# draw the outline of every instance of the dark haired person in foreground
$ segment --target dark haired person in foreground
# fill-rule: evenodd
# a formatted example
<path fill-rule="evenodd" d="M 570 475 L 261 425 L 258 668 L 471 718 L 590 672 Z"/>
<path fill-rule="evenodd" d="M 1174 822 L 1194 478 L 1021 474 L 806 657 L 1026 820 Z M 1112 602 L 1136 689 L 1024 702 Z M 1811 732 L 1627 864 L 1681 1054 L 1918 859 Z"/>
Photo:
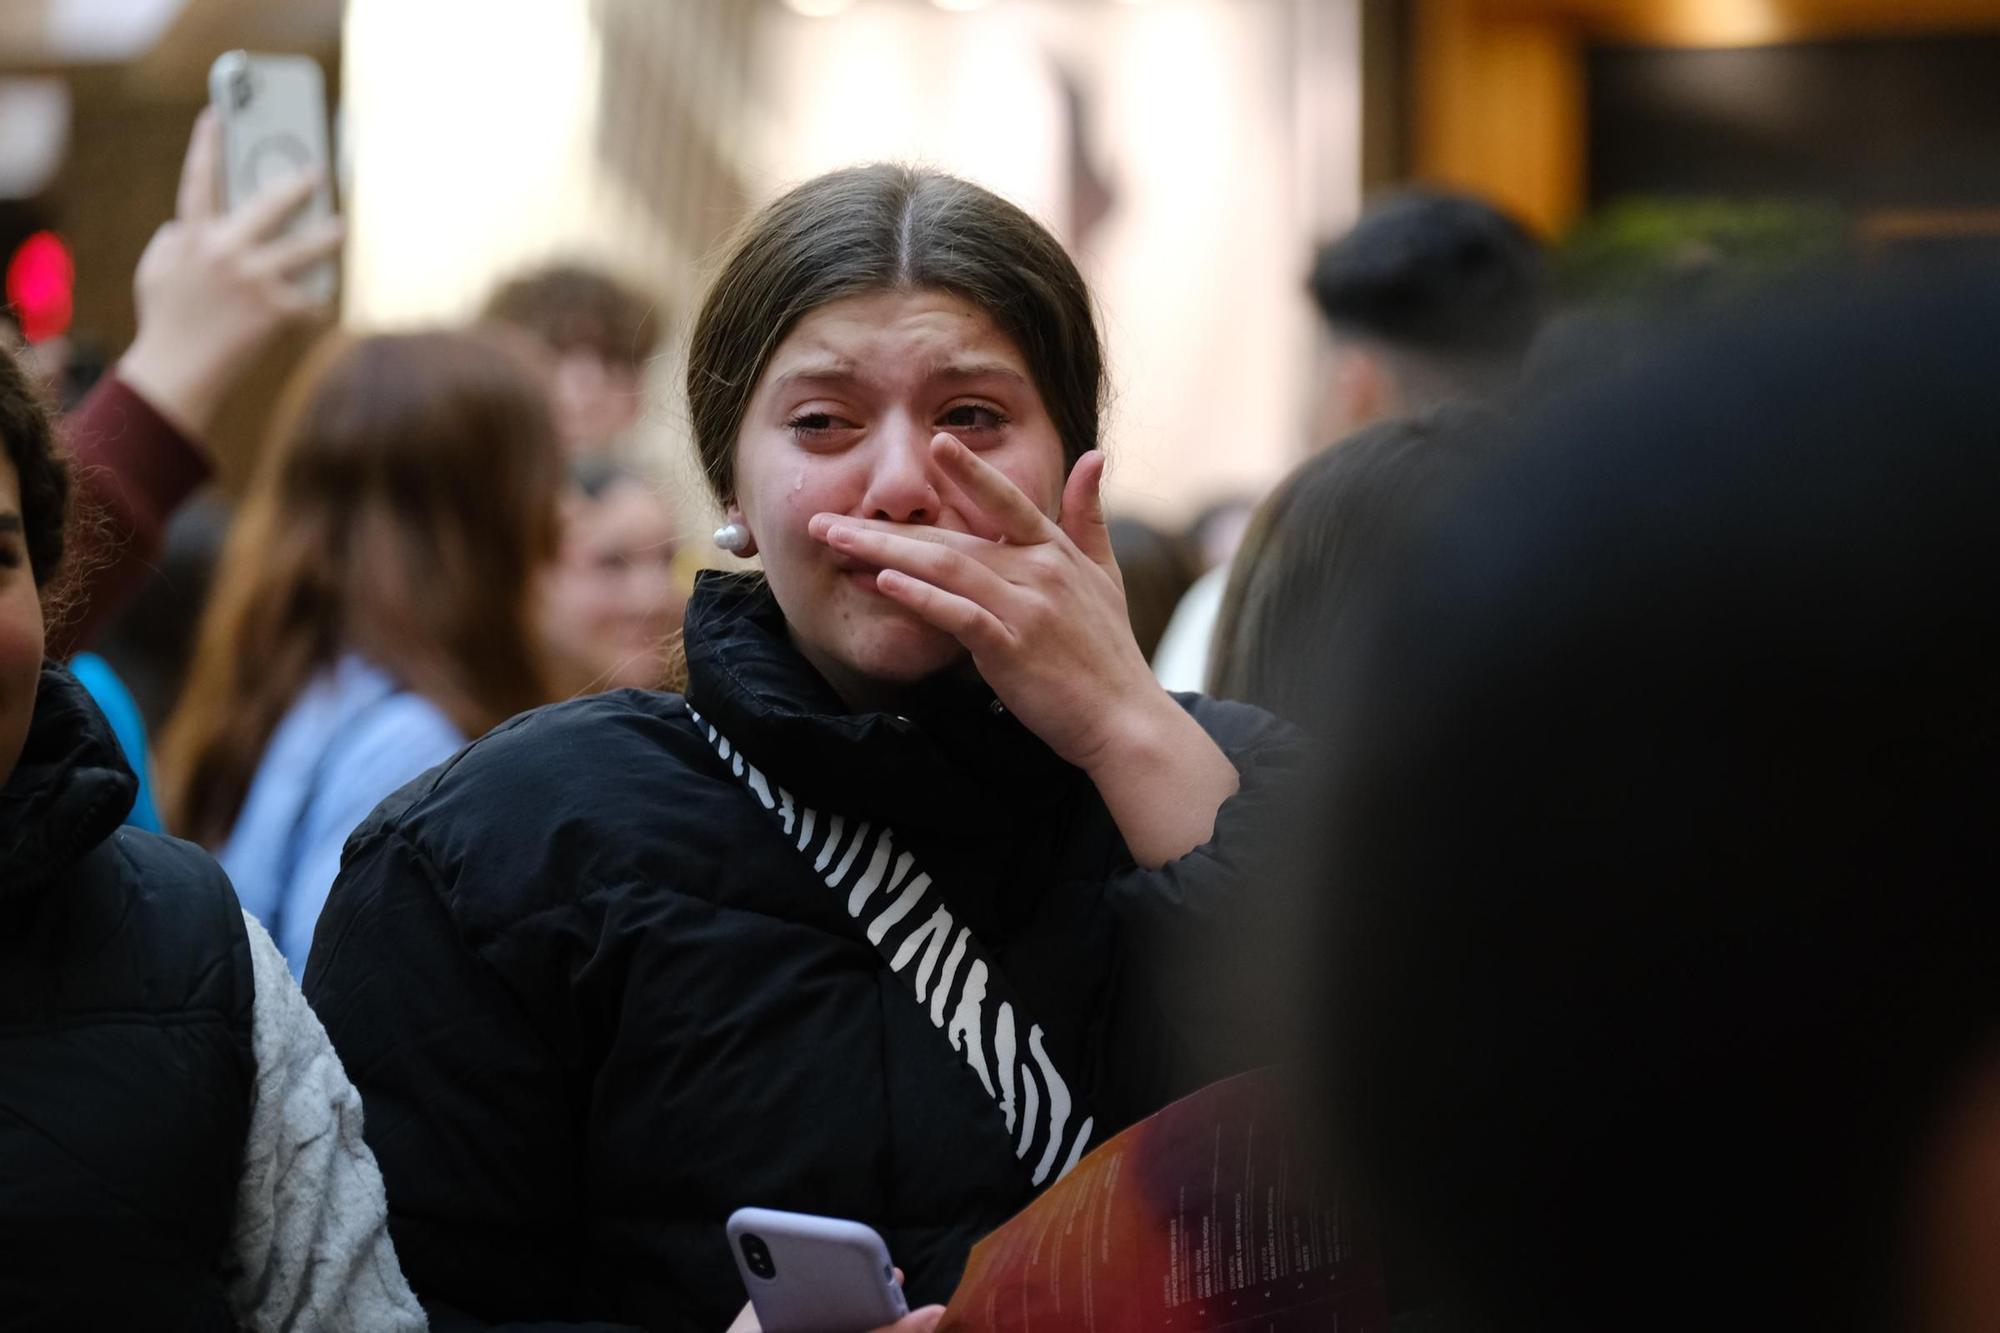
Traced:
<path fill-rule="evenodd" d="M 364 1091 L 399 1250 L 421 1298 L 487 1320 L 610 1320 L 715 1333 L 744 1303 L 723 1226 L 745 1204 L 857 1219 L 882 1232 L 918 1306 L 949 1296 L 974 1240 L 1018 1210 L 1104 1137 L 1244 1057 L 1219 1039 L 1203 976 L 1162 977 L 1164 954 L 1227 918 L 1264 841 L 1260 814 L 1298 766 L 1296 736 L 1254 708 L 1174 699 L 1158 687 L 1134 641 L 1099 501 L 1101 352 L 1083 279 L 1050 233 L 990 192 L 938 173 L 878 165 L 801 184 L 754 218 L 720 271 L 693 330 L 687 379 L 696 443 L 726 520 L 717 544 L 763 561 L 761 574 L 703 577 L 685 616 L 686 694 L 619 691 L 525 714 L 401 791 L 356 832 L 314 941 L 307 990 Z"/>
<path fill-rule="evenodd" d="M 0 1322 L 13 1329 L 420 1329 L 424 1322 L 390 1248 L 381 1180 L 361 1137 L 361 1103 L 268 935 L 243 916 L 223 872 L 197 848 L 119 825 L 137 790 L 110 727 L 69 672 L 44 659 L 48 604 L 56 603 L 70 481 L 47 416 L 10 355 L 0 350 L 0 859 Z"/>
<path fill-rule="evenodd" d="M 1323 391 L 1312 422 L 1310 445 L 1329 445 L 1381 421 L 1455 405 L 1492 403 L 1513 389 L 1546 308 L 1546 278 L 1541 244 L 1515 220 L 1475 196 L 1415 189 L 1373 203 L 1349 232 L 1319 248 L 1307 285 L 1326 331 L 1325 353 L 1316 377 Z M 1229 572 L 1216 568 L 1195 583 L 1174 617 L 1153 660 L 1158 678 L 1171 689 L 1201 689 L 1209 677 L 1216 622 Z"/>
<path fill-rule="evenodd" d="M 1738 330 L 1717 324 L 1526 423 L 1519 446 L 1410 551 L 1359 632 L 1343 636 L 1331 665 L 1332 855 L 1316 884 L 1338 888 L 1324 933 L 1330 1124 L 1384 1217 L 1390 1255 L 1424 1272 L 1458 1327 L 1487 1333 L 1686 1329 L 1956 1332 L 2000 1327 L 2000 839 L 2000 382 L 1991 364 L 2000 292 L 1980 281 L 1960 292 L 1794 302 L 1785 317 Z"/>

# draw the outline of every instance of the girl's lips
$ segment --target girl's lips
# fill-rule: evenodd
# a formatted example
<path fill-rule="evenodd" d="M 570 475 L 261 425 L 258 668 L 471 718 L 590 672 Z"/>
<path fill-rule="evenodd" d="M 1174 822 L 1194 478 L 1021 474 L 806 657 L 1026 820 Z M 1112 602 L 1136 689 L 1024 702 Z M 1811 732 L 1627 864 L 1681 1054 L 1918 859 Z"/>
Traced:
<path fill-rule="evenodd" d="M 843 578 L 856 578 L 864 580 L 872 586 L 876 575 L 880 572 L 881 567 L 856 560 L 851 557 L 842 555 L 835 558 L 833 562 L 834 567 Z"/>

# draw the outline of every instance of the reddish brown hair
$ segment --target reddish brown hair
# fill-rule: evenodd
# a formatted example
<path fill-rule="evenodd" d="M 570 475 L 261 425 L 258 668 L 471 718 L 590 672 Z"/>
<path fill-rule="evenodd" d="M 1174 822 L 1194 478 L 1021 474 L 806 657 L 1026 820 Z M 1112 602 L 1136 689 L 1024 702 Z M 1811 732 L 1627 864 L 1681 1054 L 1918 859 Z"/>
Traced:
<path fill-rule="evenodd" d="M 174 830 L 213 847 L 228 837 L 271 734 L 313 674 L 352 649 L 440 707 L 467 736 L 475 736 L 548 696 L 528 613 L 533 576 L 554 551 L 561 458 L 546 402 L 525 362 L 490 336 L 435 332 L 335 341 L 320 350 L 295 382 L 222 558 L 185 690 L 164 736 L 161 771 Z"/>

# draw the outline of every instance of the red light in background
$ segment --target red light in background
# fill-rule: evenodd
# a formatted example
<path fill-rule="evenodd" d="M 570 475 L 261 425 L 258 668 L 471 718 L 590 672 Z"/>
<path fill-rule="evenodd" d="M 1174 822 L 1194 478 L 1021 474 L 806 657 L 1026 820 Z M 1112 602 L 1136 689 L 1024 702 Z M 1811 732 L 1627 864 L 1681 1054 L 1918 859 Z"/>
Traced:
<path fill-rule="evenodd" d="M 43 230 L 26 237 L 9 260 L 5 275 L 5 296 L 18 321 L 24 338 L 31 344 L 62 335 L 70 328 L 73 311 L 74 264 L 67 246 L 55 232 Z"/>

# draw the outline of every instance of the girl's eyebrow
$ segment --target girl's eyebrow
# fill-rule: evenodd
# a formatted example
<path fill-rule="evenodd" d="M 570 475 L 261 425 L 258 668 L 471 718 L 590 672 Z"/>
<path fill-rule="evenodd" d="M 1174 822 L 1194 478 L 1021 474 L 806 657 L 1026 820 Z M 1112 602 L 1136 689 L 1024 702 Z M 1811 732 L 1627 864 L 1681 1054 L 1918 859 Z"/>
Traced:
<path fill-rule="evenodd" d="M 786 371 L 772 382 L 772 392 L 781 393 L 800 383 L 847 384 L 859 382 L 865 378 L 853 361 L 843 358 L 829 358 L 805 362 Z M 1003 362 L 986 360 L 936 362 L 925 368 L 925 374 L 928 379 L 952 382 L 1001 379 L 1025 386 L 1027 380 L 1021 373 Z"/>
<path fill-rule="evenodd" d="M 24 531 L 24 523 L 20 513 L 13 511 L 0 511 L 0 533 L 20 533 Z"/>
<path fill-rule="evenodd" d="M 930 378 L 956 381 L 1001 378 L 1023 384 L 1027 382 L 1019 372 L 1006 364 L 995 361 L 940 362 L 929 369 Z"/>
<path fill-rule="evenodd" d="M 831 358 L 807 362 L 790 369 L 773 381 L 773 391 L 781 391 L 798 382 L 850 382 L 858 378 L 857 368 L 852 361 L 842 358 Z"/>

